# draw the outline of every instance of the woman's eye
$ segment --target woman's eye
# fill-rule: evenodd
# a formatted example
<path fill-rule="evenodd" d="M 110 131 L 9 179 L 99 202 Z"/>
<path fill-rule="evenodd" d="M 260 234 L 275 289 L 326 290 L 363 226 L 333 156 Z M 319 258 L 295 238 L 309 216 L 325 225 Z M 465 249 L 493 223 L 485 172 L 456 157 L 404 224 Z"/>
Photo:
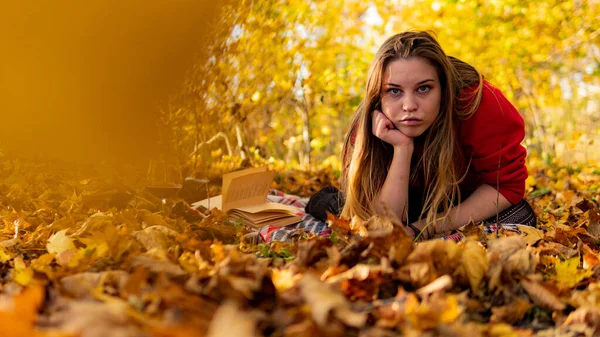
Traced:
<path fill-rule="evenodd" d="M 392 95 L 396 95 L 400 93 L 401 91 L 399 89 L 395 88 L 392 88 L 388 89 L 388 92 L 392 94 Z"/>
<path fill-rule="evenodd" d="M 428 92 L 431 88 L 430 86 L 426 85 L 420 87 L 416 90 L 420 93 L 424 93 Z"/>

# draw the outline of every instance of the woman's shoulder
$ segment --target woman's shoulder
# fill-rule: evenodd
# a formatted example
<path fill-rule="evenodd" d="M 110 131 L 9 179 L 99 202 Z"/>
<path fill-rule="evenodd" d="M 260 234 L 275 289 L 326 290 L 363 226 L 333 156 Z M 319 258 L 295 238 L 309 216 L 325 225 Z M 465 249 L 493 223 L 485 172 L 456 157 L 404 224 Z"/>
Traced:
<path fill-rule="evenodd" d="M 472 115 L 465 120 L 473 120 L 503 117 L 516 117 L 521 118 L 520 115 L 514 106 L 503 93 L 501 90 L 489 82 L 484 80 L 481 86 L 481 96 L 476 109 Z M 462 90 L 459 96 L 459 107 L 467 109 L 476 103 L 477 91 L 479 87 L 479 82 Z"/>
<path fill-rule="evenodd" d="M 475 103 L 480 85 L 479 81 L 471 85 L 460 90 L 458 94 L 457 101 L 458 106 L 463 109 L 468 109 L 471 105 Z M 482 101 L 487 101 L 500 95 L 504 96 L 500 90 L 496 87 L 486 80 L 483 80 L 481 87 L 481 99 L 479 103 L 481 104 Z"/>
<path fill-rule="evenodd" d="M 491 128 L 498 129 L 504 129 L 505 126 L 511 129 L 523 129 L 524 125 L 524 120 L 516 108 L 505 96 L 502 91 L 487 81 L 482 82 L 481 98 L 475 111 L 467 118 L 460 120 L 460 127 L 462 136 L 475 132 L 477 133 L 481 130 L 487 130 Z M 474 96 L 477 90 L 477 85 L 465 89 L 464 94 Z"/>

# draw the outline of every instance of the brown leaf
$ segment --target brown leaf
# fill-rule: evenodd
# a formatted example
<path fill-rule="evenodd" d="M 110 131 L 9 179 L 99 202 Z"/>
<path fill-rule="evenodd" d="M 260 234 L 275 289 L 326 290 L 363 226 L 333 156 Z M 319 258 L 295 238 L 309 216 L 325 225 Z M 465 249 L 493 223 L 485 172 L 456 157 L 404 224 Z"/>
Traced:
<path fill-rule="evenodd" d="M 83 337 L 102 337 L 106 336 L 123 337 L 144 337 L 147 335 L 137 328 L 129 320 L 129 306 L 126 302 L 112 298 L 110 302 L 106 303 L 95 301 L 75 301 L 62 298 L 53 306 L 49 316 L 39 323 L 45 327 L 61 333 L 66 333 Z"/>
<path fill-rule="evenodd" d="M 168 260 L 162 259 L 158 259 L 154 257 L 146 255 L 139 255 L 134 257 L 132 261 L 132 266 L 140 266 L 146 268 L 151 271 L 155 273 L 166 273 L 172 276 L 182 276 L 187 274 L 183 269 L 174 263 Z"/>
<path fill-rule="evenodd" d="M 223 302 L 216 312 L 210 325 L 207 336 L 210 337 L 228 337 L 232 336 L 241 337 L 253 337 L 257 336 L 257 324 L 258 320 L 256 315 L 243 311 L 235 301 L 228 300 Z"/>
<path fill-rule="evenodd" d="M 373 238 L 381 237 L 385 237 L 391 234 L 394 229 L 392 222 L 389 217 L 386 216 L 374 215 L 364 223 L 364 228 L 365 226 L 367 232 L 367 236 Z"/>
<path fill-rule="evenodd" d="M 522 299 L 518 299 L 510 304 L 504 306 L 492 308 L 492 315 L 490 319 L 490 323 L 498 323 L 505 322 L 503 323 L 513 324 L 518 321 L 522 319 L 532 306 L 530 302 Z"/>
<path fill-rule="evenodd" d="M 488 271 L 489 283 L 489 289 L 492 290 L 496 289 L 501 290 L 506 286 L 517 282 L 523 276 L 530 274 L 534 272 L 538 262 L 538 258 L 528 249 L 523 238 L 519 236 L 512 236 L 491 241 L 488 250 L 488 259 L 490 266 Z"/>
<path fill-rule="evenodd" d="M 582 323 L 588 326 L 592 331 L 594 337 L 600 334 L 600 309 L 596 306 L 585 306 L 579 308 L 573 312 L 571 312 L 562 326 L 563 327 L 575 324 Z"/>
<path fill-rule="evenodd" d="M 101 230 L 108 226 L 115 226 L 115 220 L 113 216 L 102 212 L 97 212 L 89 217 L 76 232 L 71 235 L 71 237 L 77 237 L 81 236 L 89 231 L 96 231 Z"/>
<path fill-rule="evenodd" d="M 298 249 L 294 263 L 299 266 L 307 267 L 312 265 L 322 258 L 326 257 L 327 253 L 324 248 L 325 247 L 330 245 L 329 240 L 324 239 L 320 238 L 316 238 L 311 240 L 303 241 L 298 243 Z"/>
<path fill-rule="evenodd" d="M 154 226 L 148 227 L 141 231 L 136 231 L 131 233 L 132 238 L 133 237 L 143 245 L 146 250 L 150 250 L 154 248 L 158 248 L 162 249 L 166 251 L 175 244 L 178 233 L 167 227 L 158 225 Z"/>
<path fill-rule="evenodd" d="M 65 277 L 60 280 L 62 286 L 68 294 L 75 297 L 88 298 L 93 298 L 92 292 L 98 287 L 106 284 L 108 285 L 115 286 L 117 290 L 121 291 L 127 283 L 129 274 L 123 271 L 106 271 L 98 273 L 90 272 L 85 272 Z"/>
<path fill-rule="evenodd" d="M 599 254 L 593 251 L 588 245 L 584 244 L 582 244 L 581 250 L 583 257 L 583 268 L 586 269 L 592 269 L 598 265 L 600 261 L 599 260 Z"/>
<path fill-rule="evenodd" d="M 338 232 L 343 235 L 347 235 L 351 232 L 350 225 L 350 220 L 341 218 L 339 218 L 330 213 L 327 213 L 327 223 L 329 227 L 333 230 Z"/>
<path fill-rule="evenodd" d="M 432 282 L 440 276 L 430 262 L 414 262 L 405 265 L 401 267 L 396 274 L 396 278 L 403 282 L 410 283 L 416 287 L 423 287 Z"/>
<path fill-rule="evenodd" d="M 365 225 L 366 223 L 361 219 L 357 216 L 354 216 L 351 221 L 349 225 L 350 229 L 350 234 L 352 235 L 356 235 L 361 237 L 364 238 L 368 237 L 369 235 L 368 231 Z"/>
<path fill-rule="evenodd" d="M 322 328 L 328 323 L 330 313 L 339 320 L 350 326 L 359 328 L 365 325 L 367 317 L 366 313 L 359 313 L 351 310 L 350 305 L 346 299 L 339 291 L 322 282 L 315 276 L 311 274 L 305 274 L 300 283 L 302 296 L 310 308 L 313 320 Z"/>
<path fill-rule="evenodd" d="M 431 262 L 440 275 L 443 274 L 452 274 L 461 262 L 462 251 L 458 245 L 453 241 L 437 240 L 431 240 L 418 244 L 407 259 L 407 263 L 418 262 Z"/>
<path fill-rule="evenodd" d="M 526 278 L 522 278 L 520 283 L 523 288 L 534 301 L 540 305 L 554 311 L 561 311 L 565 309 L 566 305 L 559 300 L 556 296 L 541 285 L 535 281 L 531 281 Z"/>

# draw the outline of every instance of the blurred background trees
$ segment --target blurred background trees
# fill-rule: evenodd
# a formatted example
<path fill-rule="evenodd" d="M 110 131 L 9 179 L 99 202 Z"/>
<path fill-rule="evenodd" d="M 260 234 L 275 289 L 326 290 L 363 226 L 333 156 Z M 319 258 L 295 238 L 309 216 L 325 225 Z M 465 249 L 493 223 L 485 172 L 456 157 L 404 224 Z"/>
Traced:
<path fill-rule="evenodd" d="M 349 121 L 362 96 L 368 67 L 378 46 L 389 36 L 408 29 L 430 30 L 435 33 L 446 52 L 476 66 L 488 80 L 501 89 L 518 108 L 526 120 L 528 134 L 525 142 L 531 157 L 537 160 L 590 161 L 599 159 L 600 129 L 600 1 L 556 1 L 535 2 L 510 0 L 479 1 L 403 0 L 386 1 L 332 0 L 275 0 L 257 1 L 243 0 L 235 6 L 225 8 L 223 19 L 211 39 L 204 42 L 206 57 L 201 57 L 187 76 L 185 83 L 162 114 L 163 122 L 181 161 L 197 172 L 227 162 L 237 166 L 241 160 L 268 161 L 283 166 L 309 168 L 329 167 L 339 168 L 339 153 Z"/>

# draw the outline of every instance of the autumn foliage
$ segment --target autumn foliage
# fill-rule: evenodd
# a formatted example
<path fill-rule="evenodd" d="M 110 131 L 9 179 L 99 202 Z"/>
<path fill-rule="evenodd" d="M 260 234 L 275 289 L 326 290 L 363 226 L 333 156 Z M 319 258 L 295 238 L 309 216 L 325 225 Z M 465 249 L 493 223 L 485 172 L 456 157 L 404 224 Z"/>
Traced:
<path fill-rule="evenodd" d="M 600 333 L 600 264 L 600 221 L 598 189 L 600 171 L 585 168 L 551 166 L 531 173 L 528 197 L 538 215 L 539 227 L 519 233 L 504 231 L 485 235 L 480 224 L 471 224 L 462 229 L 468 239 L 460 243 L 438 240 L 414 243 L 394 216 L 377 216 L 364 223 L 330 217 L 329 224 L 333 231 L 331 237 L 315 237 L 306 233 L 297 233 L 295 241 L 253 245 L 241 237 L 251 231 L 232 222 L 216 209 L 204 218 L 180 210 L 181 198 L 161 200 L 141 189 L 135 173 L 112 175 L 100 168 L 79 168 L 5 157 L 0 160 L 2 237 L 0 244 L 2 275 L 0 321 L 4 322 L 1 336 L 202 336 L 312 336 L 316 335 L 407 336 L 533 336 L 594 336 Z M 329 173 L 288 172 L 281 175 L 273 187 L 298 193 L 330 183 Z"/>
<path fill-rule="evenodd" d="M 310 196 L 324 186 L 339 184 L 339 151 L 350 117 L 360 100 L 368 65 L 378 43 L 398 30 L 433 29 L 447 53 L 474 65 L 515 103 L 527 122 L 528 174 L 526 199 L 535 210 L 539 227 L 485 234 L 483 224 L 471 223 L 461 229 L 467 239 L 459 243 L 437 239 L 416 243 L 407 236 L 401 223 L 391 215 L 373 217 L 365 222 L 329 217 L 330 237 L 319 237 L 298 230 L 292 242 L 255 243 L 247 229 L 213 208 L 207 215 L 189 210 L 189 201 L 179 196 L 160 198 L 148 191 L 145 168 L 76 165 L 5 155 L 0 151 L 0 336 L 153 336 L 158 337 L 219 336 L 600 336 L 600 168 L 598 164 L 599 36 L 600 6 L 597 1 L 370 1 L 245 0 L 223 12 L 223 23 L 205 44 L 204 62 L 196 64 L 161 116 L 161 145 L 174 150 L 183 172 L 207 185 L 205 196 L 218 194 L 221 174 L 242 167 L 265 165 L 278 172 L 272 187 L 298 196 Z"/>

